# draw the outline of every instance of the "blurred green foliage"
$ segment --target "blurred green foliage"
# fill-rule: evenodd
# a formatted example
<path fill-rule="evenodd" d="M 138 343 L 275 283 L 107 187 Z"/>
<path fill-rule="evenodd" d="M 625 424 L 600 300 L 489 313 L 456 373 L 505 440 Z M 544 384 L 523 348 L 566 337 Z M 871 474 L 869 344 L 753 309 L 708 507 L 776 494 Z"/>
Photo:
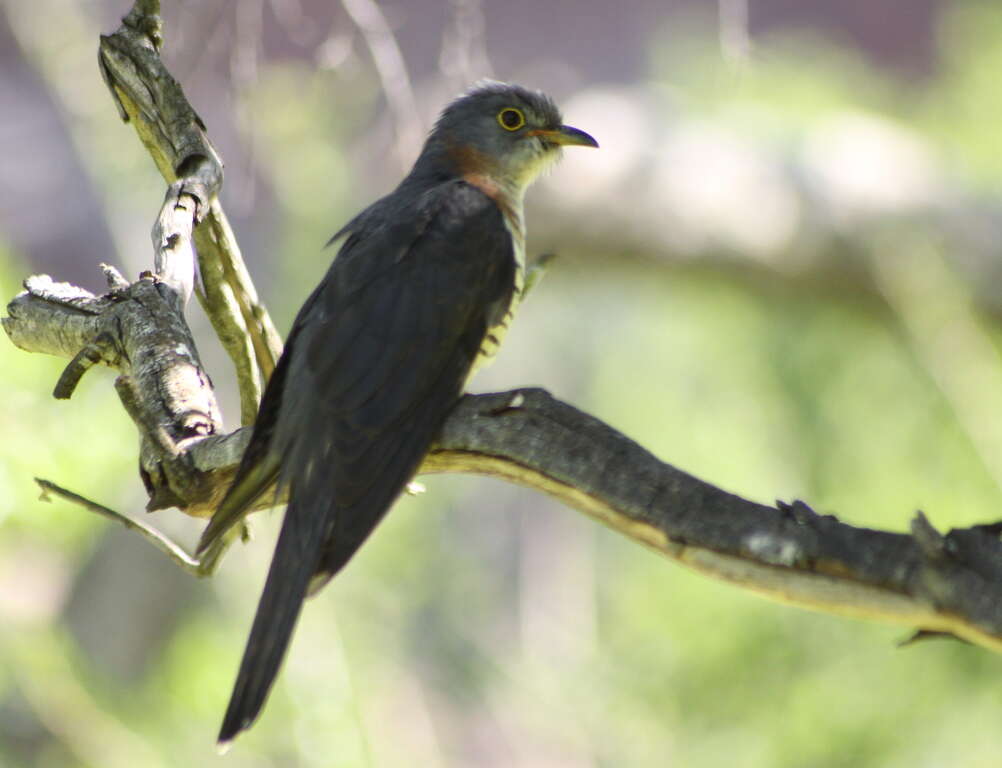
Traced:
<path fill-rule="evenodd" d="M 705 16 L 671 20 L 672 40 L 652 45 L 651 66 L 685 109 L 708 115 L 724 115 L 767 105 L 770 120 L 755 127 L 773 132 L 777 141 L 796 141 L 802 130 L 844 109 L 862 110 L 899 119 L 924 135 L 965 181 L 996 193 L 1002 186 L 1002 157 L 995 127 L 1002 110 L 1002 94 L 994 76 L 1002 67 L 1002 15 L 992 0 L 964 0 L 946 5 L 939 24 L 936 71 L 930 78 L 909 84 L 883 75 L 860 53 L 812 32 L 773 37 L 753 48 L 749 64 L 736 66 L 721 57 L 714 29 L 706 26 Z"/>
<path fill-rule="evenodd" d="M 957 643 L 931 642 L 898 651 L 907 630 L 853 622 L 768 603 L 676 567 L 536 494 L 484 480 L 434 477 L 423 497 L 404 499 L 351 567 L 307 607 L 283 673 L 262 720 L 226 757 L 230 766 L 728 766 L 735 768 L 996 766 L 1002 751 L 1002 666 L 996 655 Z M 854 524 L 903 530 L 917 507 L 942 528 L 998 518 L 999 481 L 896 315 L 879 302 L 704 269 L 658 267 L 619 253 L 602 263 L 560 262 L 524 308 L 498 363 L 480 386 L 542 384 L 617 427 L 675 466 L 761 502 L 799 497 Z M 101 551 L 110 524 L 63 504 L 41 505 L 32 477 L 39 474 L 123 511 L 142 509 L 134 433 L 102 371 L 89 374 L 68 404 L 48 396 L 63 364 L 0 344 L 0 620 L 0 766 L 186 766 L 212 764 L 211 749 L 269 559 L 279 515 L 260 515 L 255 542 L 230 553 L 216 579 L 191 585 L 179 614 L 154 626 L 163 646 L 143 661 L 137 679 L 96 662 L 81 639 L 80 621 L 105 613 L 79 596 L 95 557 L 115 575 L 96 599 L 116 607 L 120 586 L 140 576 L 114 567 L 131 550 L 157 572 L 159 556 L 124 534 Z M 816 39 L 771 40 L 766 54 L 734 78 L 709 44 L 654 48 L 653 64 L 693 111 L 725 111 L 763 100 L 776 109 L 776 141 L 793 141 L 812 119 L 850 106 L 904 118 L 987 189 L 998 191 L 1002 176 L 996 124 L 1002 97 L 994 79 L 1002 64 L 1002 15 L 989 3 L 960 3 L 943 21 L 944 70 L 933 82 L 906 90 L 877 76 L 856 58 Z M 327 262 L 316 246 L 359 204 L 342 172 L 355 117 L 372 107 L 375 84 L 352 89 L 290 64 L 265 68 L 243 107 L 264 117 L 255 127 L 266 175 L 284 214 L 277 249 L 317 257 L 285 260 L 265 294 L 287 319 Z M 0 296 L 11 297 L 27 268 L 17 255 L 0 249 Z M 129 635 L 139 619 L 119 612 L 100 631 Z M 190 539 L 198 527 L 163 516 L 163 523 Z"/>
<path fill-rule="evenodd" d="M 915 116 L 930 137 L 941 145 L 952 161 L 956 161 L 966 177 L 997 193 L 1002 186 L 1002 159 L 997 134 L 993 127 L 1002 111 L 1002 94 L 993 75 L 1002 65 L 1002 18 L 996 5 L 988 0 L 954 4 L 944 16 L 940 31 L 943 68 L 932 88 L 925 92 Z"/>

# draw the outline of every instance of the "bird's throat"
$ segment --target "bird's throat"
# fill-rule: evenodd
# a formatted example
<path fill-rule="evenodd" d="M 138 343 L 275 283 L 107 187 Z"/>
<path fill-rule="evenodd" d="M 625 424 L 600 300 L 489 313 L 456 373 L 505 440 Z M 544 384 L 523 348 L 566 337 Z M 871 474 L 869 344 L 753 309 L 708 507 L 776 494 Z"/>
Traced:
<path fill-rule="evenodd" d="M 501 182 L 495 177 L 487 173 L 479 172 L 467 172 L 462 175 L 463 180 L 481 191 L 498 205 L 511 232 L 512 236 L 518 240 L 517 247 L 524 242 L 523 208 L 524 189 L 513 189 Z"/>

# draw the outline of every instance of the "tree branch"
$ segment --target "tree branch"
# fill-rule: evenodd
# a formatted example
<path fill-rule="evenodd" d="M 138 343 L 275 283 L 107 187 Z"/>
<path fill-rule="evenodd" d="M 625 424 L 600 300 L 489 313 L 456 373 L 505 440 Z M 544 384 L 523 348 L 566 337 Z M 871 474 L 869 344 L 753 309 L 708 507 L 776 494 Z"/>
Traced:
<path fill-rule="evenodd" d="M 583 512 L 620 533 L 691 568 L 780 601 L 815 610 L 906 625 L 930 634 L 948 634 L 1002 652 L 1002 548 L 996 528 L 981 526 L 939 534 L 919 512 L 910 535 L 852 527 L 831 516 L 816 515 L 804 501 L 767 507 L 724 491 L 663 462 L 613 428 L 536 388 L 464 397 L 444 425 L 439 441 L 420 469 L 420 473 L 466 473 L 498 477 L 543 492 Z M 249 437 L 248 427 L 232 433 L 191 441 L 186 447 L 189 465 L 204 482 L 195 486 L 204 495 L 190 498 L 189 514 L 209 515 L 232 475 Z M 284 498 L 265 493 L 262 506 L 280 504 Z M 23 293 L 11 306 L 32 303 Z"/>
<path fill-rule="evenodd" d="M 100 69 L 124 120 L 131 122 L 169 186 L 162 214 L 153 232 L 155 248 L 164 245 L 176 249 L 169 271 L 165 259 L 156 260 L 157 276 L 174 287 L 187 301 L 195 278 L 187 262 L 191 252 L 190 235 L 195 224 L 194 235 L 204 293 L 198 296 L 216 332 L 235 365 L 241 399 L 241 421 L 245 424 L 253 423 L 264 382 L 270 376 L 282 348 L 281 340 L 254 288 L 225 215 L 216 198 L 223 180 L 222 164 L 205 133 L 205 126 L 187 101 L 179 84 L 167 71 L 159 57 L 161 35 L 158 2 L 138 2 L 114 34 L 101 37 L 99 52 Z M 170 227 L 163 224 L 164 217 L 174 220 Z M 187 196 L 194 204 L 193 208 L 182 202 Z M 177 214 L 182 211 L 188 215 L 185 222 Z"/>
<path fill-rule="evenodd" d="M 110 292 L 98 297 L 82 289 L 39 276 L 27 279 L 24 291 L 12 300 L 2 324 L 11 340 L 22 349 L 72 358 L 57 386 L 55 396 L 68 397 L 85 369 L 99 363 L 120 371 L 115 387 L 141 435 L 140 471 L 150 497 L 149 510 L 176 506 L 200 515 L 210 511 L 190 504 L 189 499 L 201 499 L 210 491 L 205 478 L 189 470 L 188 444 L 193 440 L 222 432 L 221 417 L 211 383 L 199 360 L 195 342 L 181 313 L 178 293 L 149 273 L 124 288 L 121 276 L 109 269 Z"/>

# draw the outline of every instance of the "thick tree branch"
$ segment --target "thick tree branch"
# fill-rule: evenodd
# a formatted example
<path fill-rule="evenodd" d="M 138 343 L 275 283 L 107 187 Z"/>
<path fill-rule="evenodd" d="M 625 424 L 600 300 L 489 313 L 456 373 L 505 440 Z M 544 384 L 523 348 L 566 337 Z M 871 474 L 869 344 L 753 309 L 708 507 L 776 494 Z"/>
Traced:
<path fill-rule="evenodd" d="M 803 501 L 769 507 L 735 496 L 662 462 L 645 449 L 602 422 L 537 389 L 465 397 L 447 421 L 436 446 L 420 470 L 425 473 L 458 472 L 494 476 L 547 493 L 634 540 L 696 570 L 752 590 L 773 599 L 816 610 L 907 625 L 927 633 L 950 634 L 1002 652 L 1002 548 L 996 528 L 957 529 L 941 536 L 920 513 L 910 535 L 852 527 L 830 516 L 818 516 Z M 250 433 L 246 427 L 233 433 L 189 441 L 184 448 L 193 477 L 200 478 L 189 497 L 189 514 L 210 514 L 236 467 Z M 10 317 L 4 323 L 26 349 L 32 347 Z M 45 302 L 22 294 L 11 306 L 16 308 Z M 46 333 L 39 333 L 39 348 L 53 349 Z M 281 503 L 282 498 L 265 494 L 267 504 Z M 25 327 L 41 328 L 45 325 L 33 319 Z"/>
<path fill-rule="evenodd" d="M 208 491 L 204 477 L 190 469 L 186 448 L 191 440 L 221 432 L 221 418 L 211 383 L 201 364 L 191 333 L 181 313 L 178 293 L 150 274 L 129 285 L 113 269 L 105 268 L 112 290 L 99 298 L 82 289 L 53 281 L 46 276 L 28 278 L 24 291 L 8 304 L 8 316 L 1 321 L 11 340 L 22 349 L 72 358 L 56 386 L 55 396 L 68 398 L 83 372 L 98 362 L 120 371 L 115 387 L 141 435 L 140 470 L 150 496 L 148 508 L 189 507 L 188 498 L 202 498 Z"/>
<path fill-rule="evenodd" d="M 547 493 L 637 541 L 695 569 L 784 602 L 831 613 L 898 623 L 955 636 L 1002 651 L 1002 548 L 996 528 L 980 526 L 939 535 L 919 513 L 910 536 L 849 526 L 830 516 L 818 516 L 803 501 L 769 507 L 737 497 L 662 462 L 640 446 L 598 420 L 536 389 L 517 392 L 465 398 L 445 425 L 438 451 L 427 459 L 423 471 L 460 471 L 491 474 Z"/>

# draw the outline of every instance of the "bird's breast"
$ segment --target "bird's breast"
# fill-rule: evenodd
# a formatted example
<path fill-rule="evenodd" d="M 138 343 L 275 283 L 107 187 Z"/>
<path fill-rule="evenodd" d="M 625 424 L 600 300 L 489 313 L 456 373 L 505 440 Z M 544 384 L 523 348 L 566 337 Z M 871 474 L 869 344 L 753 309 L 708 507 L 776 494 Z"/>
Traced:
<path fill-rule="evenodd" d="M 511 238 L 515 263 L 514 282 L 508 305 L 496 314 L 497 319 L 489 325 L 477 356 L 471 369 L 470 376 L 493 361 L 502 342 L 509 329 L 523 293 L 525 278 L 525 252 L 524 229 L 522 223 L 522 209 L 520 204 L 508 210 L 502 209 L 504 224 Z"/>

